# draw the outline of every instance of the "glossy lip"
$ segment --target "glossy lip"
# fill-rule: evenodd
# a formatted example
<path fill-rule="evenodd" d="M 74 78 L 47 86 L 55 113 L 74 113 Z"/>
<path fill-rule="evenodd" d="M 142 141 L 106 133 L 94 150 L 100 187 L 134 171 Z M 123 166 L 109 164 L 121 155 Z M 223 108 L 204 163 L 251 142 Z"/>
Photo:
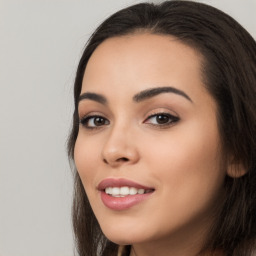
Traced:
<path fill-rule="evenodd" d="M 100 182 L 97 188 L 100 192 L 101 199 L 104 205 L 108 208 L 112 210 L 119 211 L 126 210 L 138 204 L 148 198 L 154 193 L 155 189 L 153 188 L 142 185 L 130 180 L 124 179 L 119 179 L 107 178 L 109 179 L 105 179 Z M 135 187 L 133 188 L 140 189 L 150 190 L 152 191 L 144 194 L 128 195 L 124 197 L 114 197 L 109 195 L 105 193 L 105 188 L 110 187 L 123 187 L 121 186 Z"/>
<path fill-rule="evenodd" d="M 133 187 L 137 189 L 154 190 L 154 188 L 145 186 L 137 183 L 133 181 L 121 178 L 120 179 L 108 178 L 103 180 L 102 180 L 99 184 L 97 188 L 98 190 L 102 191 L 106 189 L 108 187 L 122 187 L 124 186 Z"/>

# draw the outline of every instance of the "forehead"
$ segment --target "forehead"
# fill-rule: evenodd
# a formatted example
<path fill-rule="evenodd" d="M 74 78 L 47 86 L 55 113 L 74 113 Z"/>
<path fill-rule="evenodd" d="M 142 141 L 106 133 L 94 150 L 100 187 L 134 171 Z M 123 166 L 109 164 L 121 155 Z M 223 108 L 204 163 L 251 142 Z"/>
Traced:
<path fill-rule="evenodd" d="M 145 89 L 145 86 L 155 86 L 159 84 L 159 86 L 167 85 L 167 82 L 175 83 L 178 78 L 181 84 L 191 83 L 194 79 L 201 80 L 201 63 L 202 57 L 197 51 L 183 43 L 176 38 L 168 35 L 160 35 L 145 33 L 141 34 L 134 34 L 111 38 L 106 40 L 96 48 L 88 62 L 85 70 L 82 87 L 82 92 L 87 90 L 91 91 L 100 92 L 110 86 L 113 90 L 118 85 L 117 90 L 121 86 L 123 90 L 129 88 L 129 90 L 136 89 L 137 91 Z"/>

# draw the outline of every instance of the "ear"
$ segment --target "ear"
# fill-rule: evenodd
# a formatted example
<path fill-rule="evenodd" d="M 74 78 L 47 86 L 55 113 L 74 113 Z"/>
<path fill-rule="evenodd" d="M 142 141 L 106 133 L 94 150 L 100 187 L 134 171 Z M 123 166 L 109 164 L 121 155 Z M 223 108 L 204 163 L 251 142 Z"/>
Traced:
<path fill-rule="evenodd" d="M 238 162 L 233 160 L 228 164 L 227 171 L 227 175 L 231 177 L 232 178 L 239 178 L 243 176 L 247 173 L 247 169 L 245 168 L 244 164 L 240 163 L 236 163 Z"/>

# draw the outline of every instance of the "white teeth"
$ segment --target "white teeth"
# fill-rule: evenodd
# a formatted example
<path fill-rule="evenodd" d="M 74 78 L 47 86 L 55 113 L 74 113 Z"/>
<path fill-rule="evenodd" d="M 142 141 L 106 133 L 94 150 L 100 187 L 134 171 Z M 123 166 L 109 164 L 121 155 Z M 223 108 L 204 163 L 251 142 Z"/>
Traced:
<path fill-rule="evenodd" d="M 129 195 L 129 187 L 121 187 L 120 190 L 120 194 L 124 196 Z"/>
<path fill-rule="evenodd" d="M 112 189 L 113 188 L 109 187 L 105 189 L 105 192 L 108 194 L 112 194 Z"/>
<path fill-rule="evenodd" d="M 120 188 L 116 187 L 112 188 L 112 195 L 115 196 L 119 195 L 120 193 Z"/>
<path fill-rule="evenodd" d="M 110 195 L 114 197 L 123 197 L 129 195 L 142 194 L 146 193 L 144 189 L 137 189 L 133 187 L 129 187 L 126 186 L 122 187 L 108 187 L 105 189 L 105 193 Z M 149 190 L 146 191 L 147 192 L 149 192 Z"/>
<path fill-rule="evenodd" d="M 144 194 L 145 190 L 143 189 L 139 189 L 138 192 L 138 194 Z"/>
<path fill-rule="evenodd" d="M 138 194 L 137 193 L 138 190 L 136 188 L 132 187 L 129 189 L 129 194 L 132 195 Z"/>

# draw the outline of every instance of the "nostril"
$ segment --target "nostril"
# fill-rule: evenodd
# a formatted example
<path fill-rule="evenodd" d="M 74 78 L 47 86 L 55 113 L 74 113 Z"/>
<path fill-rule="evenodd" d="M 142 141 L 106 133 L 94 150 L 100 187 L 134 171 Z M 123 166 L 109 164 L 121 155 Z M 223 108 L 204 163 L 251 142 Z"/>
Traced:
<path fill-rule="evenodd" d="M 130 160 L 128 158 L 124 157 L 120 158 L 119 158 L 114 161 L 115 162 L 127 162 Z M 111 163 L 109 162 L 105 159 L 103 159 L 103 162 L 107 164 Z"/>
<path fill-rule="evenodd" d="M 123 157 L 116 160 L 118 162 L 125 162 L 129 161 L 129 159 L 125 157 Z"/>

